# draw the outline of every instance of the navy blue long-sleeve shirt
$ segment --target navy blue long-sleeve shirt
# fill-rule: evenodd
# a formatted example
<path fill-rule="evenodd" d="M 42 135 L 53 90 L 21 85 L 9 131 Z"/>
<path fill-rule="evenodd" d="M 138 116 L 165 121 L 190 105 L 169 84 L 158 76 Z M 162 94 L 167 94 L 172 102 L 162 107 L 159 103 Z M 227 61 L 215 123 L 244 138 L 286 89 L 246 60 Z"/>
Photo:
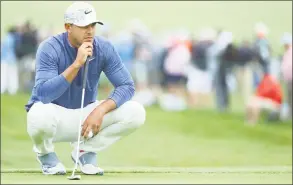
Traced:
<path fill-rule="evenodd" d="M 68 40 L 68 34 L 67 32 L 51 37 L 41 43 L 36 54 L 36 71 L 35 84 L 33 88 L 31 97 L 26 106 L 25 107 L 28 112 L 34 103 L 40 101 L 43 103 L 53 103 L 66 108 L 73 109 L 80 108 L 81 104 L 82 88 L 82 79 L 84 68 L 84 66 L 81 68 L 72 83 L 69 83 L 62 74 L 76 59 L 78 49 L 71 46 Z M 115 89 L 108 98 L 112 99 L 116 104 L 117 108 L 133 97 L 135 90 L 133 79 L 128 71 L 122 62 L 120 57 L 112 44 L 101 37 L 95 37 L 93 44 L 93 55 L 89 64 L 84 104 L 86 106 L 96 100 L 98 92 L 98 84 L 101 72 L 104 72 L 108 79 L 113 85 Z"/>

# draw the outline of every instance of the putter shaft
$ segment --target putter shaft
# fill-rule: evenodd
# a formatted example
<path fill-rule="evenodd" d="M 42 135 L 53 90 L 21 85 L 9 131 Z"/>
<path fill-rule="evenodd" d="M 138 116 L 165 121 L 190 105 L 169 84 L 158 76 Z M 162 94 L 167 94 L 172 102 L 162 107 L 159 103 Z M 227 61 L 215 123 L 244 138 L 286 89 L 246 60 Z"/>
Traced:
<path fill-rule="evenodd" d="M 81 134 L 81 130 L 83 117 L 83 111 L 84 103 L 85 91 L 87 78 L 88 68 L 88 63 L 89 57 L 88 57 L 86 62 L 85 64 L 85 68 L 83 76 L 83 86 L 82 93 L 81 104 L 80 117 L 78 136 L 77 147 L 76 151 L 76 155 L 74 169 L 73 169 L 71 177 L 76 177 L 75 174 L 76 168 L 77 170 L 78 163 L 80 143 Z"/>

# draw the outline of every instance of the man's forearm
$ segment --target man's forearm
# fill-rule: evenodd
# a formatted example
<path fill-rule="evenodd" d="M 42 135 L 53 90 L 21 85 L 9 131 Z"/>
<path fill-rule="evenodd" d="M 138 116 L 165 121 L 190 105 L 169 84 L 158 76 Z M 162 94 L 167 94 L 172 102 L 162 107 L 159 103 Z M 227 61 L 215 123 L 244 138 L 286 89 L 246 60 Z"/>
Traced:
<path fill-rule="evenodd" d="M 133 81 L 129 81 L 128 83 L 120 86 L 116 87 L 109 97 L 109 99 L 111 99 L 116 103 L 116 107 L 119 107 L 127 101 L 128 101 L 134 96 L 135 92 L 135 87 Z"/>
<path fill-rule="evenodd" d="M 116 104 L 112 99 L 108 99 L 104 101 L 100 104 L 93 110 L 91 114 L 95 114 L 94 115 L 103 117 L 105 115 L 109 112 L 115 109 L 116 108 Z"/>
<path fill-rule="evenodd" d="M 45 103 L 49 103 L 60 97 L 68 88 L 70 85 L 64 77 L 63 75 L 58 75 L 58 76 L 39 84 L 36 87 L 36 92 L 37 96 L 41 102 Z"/>
<path fill-rule="evenodd" d="M 123 104 L 127 101 L 130 100 L 134 93 L 135 89 L 134 90 L 134 85 L 126 85 L 118 87 L 117 87 L 112 94 L 108 99 L 104 101 L 100 104 L 93 110 L 91 114 L 94 114 L 95 116 L 99 116 L 103 117 L 105 115 L 109 112 L 115 109 Z"/>
<path fill-rule="evenodd" d="M 69 83 L 71 83 L 77 75 L 80 68 L 80 66 L 75 64 L 74 62 L 73 64 L 68 67 L 62 74 Z"/>
<path fill-rule="evenodd" d="M 42 102 L 45 103 L 49 103 L 53 101 L 58 98 L 66 91 L 70 84 L 76 76 L 80 68 L 74 64 L 73 64 L 67 68 L 62 74 L 55 77 L 49 80 L 48 80 L 41 84 L 37 86 L 37 95 Z"/>

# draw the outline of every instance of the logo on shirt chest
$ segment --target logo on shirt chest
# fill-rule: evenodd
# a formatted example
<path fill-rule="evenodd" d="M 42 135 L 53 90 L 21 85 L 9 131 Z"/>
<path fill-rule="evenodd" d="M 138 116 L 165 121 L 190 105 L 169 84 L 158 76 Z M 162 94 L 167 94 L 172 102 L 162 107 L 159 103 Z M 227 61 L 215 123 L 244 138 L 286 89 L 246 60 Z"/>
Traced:
<path fill-rule="evenodd" d="M 95 57 L 91 57 L 93 58 L 89 58 L 88 62 L 89 62 L 95 59 Z"/>

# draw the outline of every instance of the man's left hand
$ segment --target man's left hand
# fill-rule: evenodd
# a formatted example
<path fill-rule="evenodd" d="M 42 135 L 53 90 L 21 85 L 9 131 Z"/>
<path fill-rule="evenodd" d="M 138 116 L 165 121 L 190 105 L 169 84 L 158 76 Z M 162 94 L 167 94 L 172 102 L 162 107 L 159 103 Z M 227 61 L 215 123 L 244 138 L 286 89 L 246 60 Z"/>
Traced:
<path fill-rule="evenodd" d="M 93 110 L 84 122 L 81 134 L 81 136 L 87 139 L 91 131 L 93 132 L 93 136 L 97 135 L 100 130 L 102 123 L 104 115 L 113 110 L 117 107 L 116 106 L 115 102 L 111 99 L 108 99 L 104 101 Z"/>
<path fill-rule="evenodd" d="M 84 123 L 83 126 L 81 134 L 83 137 L 87 139 L 89 135 L 89 134 L 92 130 L 94 137 L 100 130 L 100 129 L 103 119 L 103 115 L 101 114 L 96 114 L 95 115 L 94 110 L 87 118 Z"/>

